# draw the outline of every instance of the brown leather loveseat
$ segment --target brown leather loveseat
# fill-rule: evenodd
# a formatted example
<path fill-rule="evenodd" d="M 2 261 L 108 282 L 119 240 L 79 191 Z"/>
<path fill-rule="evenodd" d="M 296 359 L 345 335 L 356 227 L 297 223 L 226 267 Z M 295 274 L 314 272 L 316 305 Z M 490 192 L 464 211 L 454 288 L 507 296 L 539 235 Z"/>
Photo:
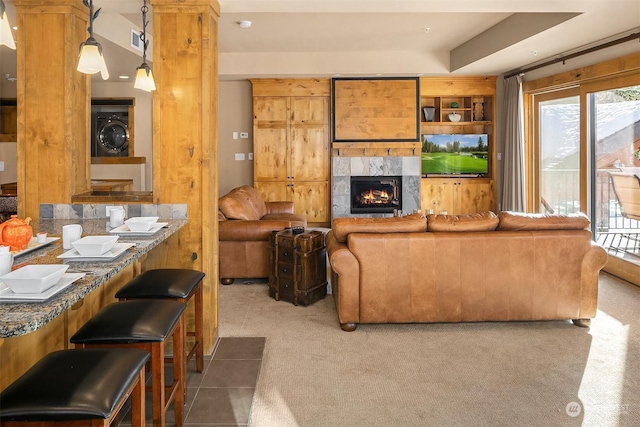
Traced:
<path fill-rule="evenodd" d="M 269 237 L 272 230 L 281 230 L 287 227 L 300 226 L 306 227 L 306 216 L 294 213 L 294 202 L 282 201 L 265 202 L 257 190 L 250 186 L 243 186 L 234 189 L 219 199 L 219 210 L 218 214 L 219 228 L 219 273 L 222 284 L 232 284 L 235 278 L 264 278 L 269 276 Z"/>
<path fill-rule="evenodd" d="M 479 214 L 461 216 L 447 215 L 413 215 L 389 218 L 336 218 L 327 237 L 327 250 L 332 270 L 332 287 L 339 321 L 343 330 L 353 331 L 359 323 L 389 323 L 551 320 L 570 319 L 580 326 L 586 326 L 596 314 L 599 272 L 606 262 L 606 251 L 592 241 L 588 218 L 584 214 L 556 215 L 484 212 Z"/>

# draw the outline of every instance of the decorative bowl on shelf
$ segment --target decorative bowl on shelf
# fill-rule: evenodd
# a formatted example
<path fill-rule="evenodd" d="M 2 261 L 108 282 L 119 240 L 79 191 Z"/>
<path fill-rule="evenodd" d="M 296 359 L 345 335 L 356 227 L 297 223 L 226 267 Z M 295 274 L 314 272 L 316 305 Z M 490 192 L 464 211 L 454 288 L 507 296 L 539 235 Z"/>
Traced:
<path fill-rule="evenodd" d="M 132 217 L 123 222 L 128 226 L 130 231 L 141 232 L 149 231 L 151 228 L 157 221 L 160 217 Z"/>
<path fill-rule="evenodd" d="M 450 121 L 453 122 L 459 122 L 461 119 L 461 115 L 457 113 L 450 113 L 448 116 Z"/>
<path fill-rule="evenodd" d="M 14 293 L 42 293 L 56 284 L 69 267 L 69 264 L 32 264 L 20 268 L 5 275 L 0 278 Z"/>
<path fill-rule="evenodd" d="M 72 245 L 81 256 L 98 256 L 103 254 L 110 250 L 118 240 L 119 236 L 87 236 L 80 239 L 73 241 Z"/>

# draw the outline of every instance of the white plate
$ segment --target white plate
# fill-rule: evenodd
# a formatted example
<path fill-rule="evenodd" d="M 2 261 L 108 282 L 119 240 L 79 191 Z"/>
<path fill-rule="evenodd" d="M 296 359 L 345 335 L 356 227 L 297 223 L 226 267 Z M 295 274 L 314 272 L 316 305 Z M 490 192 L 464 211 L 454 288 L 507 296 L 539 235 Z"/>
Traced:
<path fill-rule="evenodd" d="M 41 293 L 32 293 L 28 294 L 20 293 L 15 293 L 4 283 L 0 282 L 0 301 L 18 301 L 23 302 L 32 301 L 37 302 L 46 300 L 67 287 L 72 283 L 85 276 L 86 273 L 64 273 L 59 281 L 52 287 Z"/>
<path fill-rule="evenodd" d="M 84 256 L 79 253 L 76 249 L 72 249 L 56 257 L 70 261 L 107 261 L 112 260 L 119 256 L 125 251 L 131 247 L 135 246 L 135 243 L 131 242 L 129 243 L 115 243 L 113 247 L 108 251 L 101 255 L 91 256 Z"/>
<path fill-rule="evenodd" d="M 14 256 L 19 256 L 37 249 L 41 247 L 45 246 L 55 241 L 60 239 L 60 237 L 47 237 L 45 242 L 41 243 L 38 243 L 36 237 L 33 237 L 28 245 L 29 246 L 25 249 L 20 251 L 13 251 Z"/>
<path fill-rule="evenodd" d="M 152 226 L 150 230 L 146 231 L 131 231 L 128 226 L 124 224 L 109 231 L 111 233 L 123 235 L 140 235 L 140 236 L 144 235 L 146 236 L 155 234 L 157 232 L 165 226 L 169 224 L 165 222 L 157 222 Z"/>

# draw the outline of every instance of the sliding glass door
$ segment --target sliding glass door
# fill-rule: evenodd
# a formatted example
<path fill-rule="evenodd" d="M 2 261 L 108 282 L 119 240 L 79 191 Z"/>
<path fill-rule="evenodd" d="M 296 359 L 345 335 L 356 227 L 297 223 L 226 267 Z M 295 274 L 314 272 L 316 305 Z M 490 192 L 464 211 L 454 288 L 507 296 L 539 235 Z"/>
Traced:
<path fill-rule="evenodd" d="M 583 211 L 589 216 L 595 240 L 607 250 L 610 257 L 605 270 L 636 283 L 640 264 L 640 189 L 635 176 L 640 176 L 640 76 L 633 75 L 602 80 L 565 89 L 532 95 L 531 110 L 532 114 L 531 133 L 533 140 L 529 165 L 530 193 L 528 208 L 536 212 L 565 214 Z"/>
<path fill-rule="evenodd" d="M 640 188 L 640 184 L 635 176 L 640 176 L 640 85 L 600 90 L 603 84 L 586 87 L 587 92 L 586 98 L 588 103 L 588 141 L 593 150 L 591 162 L 593 172 L 590 176 L 593 190 L 593 210 L 594 238 L 608 250 L 609 254 L 640 265 Z"/>
<path fill-rule="evenodd" d="M 536 211 L 550 213 L 572 213 L 580 211 L 584 204 L 581 200 L 581 158 L 582 152 L 580 134 L 580 103 L 579 88 L 575 88 L 535 96 L 535 113 L 536 119 L 535 134 L 537 142 L 537 150 L 534 175 L 536 183 L 534 187 L 534 207 Z"/>

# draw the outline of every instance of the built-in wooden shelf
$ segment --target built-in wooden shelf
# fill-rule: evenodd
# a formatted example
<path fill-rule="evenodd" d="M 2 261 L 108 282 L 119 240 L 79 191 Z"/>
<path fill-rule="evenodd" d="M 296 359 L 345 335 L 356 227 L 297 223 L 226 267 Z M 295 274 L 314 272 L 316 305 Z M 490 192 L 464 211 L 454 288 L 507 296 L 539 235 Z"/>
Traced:
<path fill-rule="evenodd" d="M 332 156 L 337 157 L 396 157 L 417 156 L 421 155 L 421 142 L 392 142 L 382 141 L 380 142 L 336 142 L 332 143 Z"/>
<path fill-rule="evenodd" d="M 91 157 L 91 164 L 146 164 L 146 157 L 135 157 Z"/>
<path fill-rule="evenodd" d="M 95 204 L 102 203 L 126 203 L 130 204 L 141 203 L 153 203 L 153 197 L 152 192 L 134 191 L 95 191 L 93 190 L 77 194 L 72 196 L 72 203 L 79 203 Z"/>

